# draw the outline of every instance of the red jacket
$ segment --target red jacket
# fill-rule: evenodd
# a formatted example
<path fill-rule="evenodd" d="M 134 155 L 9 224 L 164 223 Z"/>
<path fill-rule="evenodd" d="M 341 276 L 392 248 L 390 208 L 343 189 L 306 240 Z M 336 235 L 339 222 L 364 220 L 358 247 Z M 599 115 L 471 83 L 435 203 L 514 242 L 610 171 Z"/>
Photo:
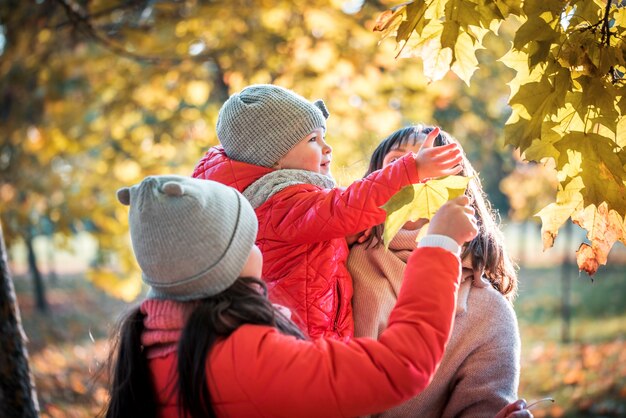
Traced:
<path fill-rule="evenodd" d="M 320 339 L 313 341 L 303 341 L 281 334 L 271 327 L 248 325 L 242 326 L 229 337 L 215 344 L 207 360 L 207 376 L 213 407 L 219 417 L 351 417 L 383 411 L 410 398 L 423 390 L 430 381 L 443 354 L 452 326 L 460 268 L 459 258 L 440 248 L 417 248 L 409 258 L 397 304 L 390 316 L 388 327 L 377 341 L 369 338 L 354 339 L 346 343 L 332 339 Z M 172 393 L 172 379 L 176 379 L 176 351 L 149 361 L 159 405 L 159 417 L 178 417 L 177 395 Z M 158 305 L 170 301 L 152 301 L 152 312 L 162 312 Z"/>
<path fill-rule="evenodd" d="M 270 299 L 292 310 L 292 319 L 312 338 L 323 336 L 347 339 L 352 336 L 353 326 L 351 302 L 352 294 L 352 282 L 346 267 L 348 251 L 345 237 L 382 223 L 386 214 L 380 207 L 401 188 L 419 181 L 414 155 L 409 154 L 383 169 L 355 182 L 345 189 L 326 189 L 310 184 L 299 184 L 290 186 L 275 194 L 255 209 L 259 223 L 257 242 L 264 256 L 263 278 L 268 284 Z M 193 177 L 217 181 L 236 188 L 242 192 L 255 181 L 276 170 L 236 161 L 227 157 L 221 145 L 210 149 L 194 169 Z"/>

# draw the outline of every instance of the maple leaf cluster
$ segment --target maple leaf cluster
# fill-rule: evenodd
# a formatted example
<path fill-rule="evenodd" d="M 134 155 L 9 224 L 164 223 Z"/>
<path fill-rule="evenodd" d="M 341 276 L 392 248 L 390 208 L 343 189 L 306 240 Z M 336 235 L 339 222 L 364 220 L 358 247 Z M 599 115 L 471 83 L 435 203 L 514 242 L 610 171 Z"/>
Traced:
<path fill-rule="evenodd" d="M 616 241 L 626 244 L 626 112 L 626 9 L 621 2 L 593 0 L 544 0 L 540 1 L 488 0 L 418 0 L 405 3 L 382 14 L 373 29 L 381 32 L 383 38 L 394 36 L 399 48 L 398 57 L 422 57 L 425 75 L 433 81 L 441 79 L 451 70 L 469 85 L 472 75 L 479 65 L 475 52 L 483 48 L 483 37 L 490 32 L 497 35 L 502 22 L 514 20 L 518 25 L 510 50 L 499 60 L 517 72 L 510 84 L 509 102 L 512 112 L 505 128 L 506 143 L 518 148 L 525 160 L 554 164 L 559 182 L 555 202 L 547 205 L 536 214 L 541 218 L 544 250 L 552 246 L 561 226 L 569 219 L 588 231 L 588 243 L 582 243 L 577 253 L 578 267 L 593 275 L 601 264 L 605 264 L 610 250 Z"/>

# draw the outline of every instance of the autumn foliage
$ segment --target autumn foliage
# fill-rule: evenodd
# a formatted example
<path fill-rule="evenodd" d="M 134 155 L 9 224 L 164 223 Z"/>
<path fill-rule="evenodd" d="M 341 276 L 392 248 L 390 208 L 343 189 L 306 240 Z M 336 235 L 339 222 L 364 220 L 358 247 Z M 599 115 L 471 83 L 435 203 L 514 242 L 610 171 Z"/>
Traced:
<path fill-rule="evenodd" d="M 484 48 L 483 39 L 487 33 L 497 34 L 503 24 L 513 22 L 518 26 L 509 51 L 499 60 L 517 72 L 510 84 L 509 102 L 512 112 L 505 128 L 506 142 L 518 148 L 526 160 L 542 162 L 553 160 L 559 182 L 555 201 L 540 210 L 544 248 L 551 247 L 560 227 L 569 218 L 588 231 L 589 243 L 582 243 L 577 253 L 578 267 L 593 275 L 601 264 L 606 263 L 608 253 L 616 241 L 626 242 L 625 216 L 626 212 L 626 89 L 624 77 L 626 70 L 626 10 L 622 1 L 576 0 L 529 0 L 525 1 L 499 0 L 418 0 L 405 3 L 382 14 L 375 27 L 385 37 L 394 36 L 398 46 L 398 56 L 422 58 L 424 73 L 433 81 L 441 79 L 451 70 L 469 85 L 473 74 L 480 65 L 475 52 Z"/>

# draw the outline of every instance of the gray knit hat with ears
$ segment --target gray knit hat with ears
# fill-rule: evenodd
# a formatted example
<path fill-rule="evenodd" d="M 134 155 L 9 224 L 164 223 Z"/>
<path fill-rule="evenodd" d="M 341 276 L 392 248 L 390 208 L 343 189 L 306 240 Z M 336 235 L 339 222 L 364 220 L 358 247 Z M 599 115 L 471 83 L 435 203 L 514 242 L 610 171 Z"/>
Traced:
<path fill-rule="evenodd" d="M 184 301 L 202 298 L 218 294 L 233 284 L 240 274 L 255 241 L 257 230 L 256 215 L 247 200 L 235 189 L 213 181 L 170 175 L 146 177 L 140 184 L 118 190 L 117 195 L 120 202 L 130 206 L 129 221 L 132 244 L 136 258 L 142 270 L 142 280 L 151 287 L 147 298 L 166 299 Z"/>
<path fill-rule="evenodd" d="M 285 88 L 273 85 L 252 85 L 245 88 L 240 92 L 232 95 L 223 105 L 219 112 L 217 123 L 217 135 L 228 157 L 243 162 L 266 167 L 272 167 L 298 143 L 317 128 L 326 128 L 326 123 L 329 113 L 322 99 L 312 103 L 294 92 Z"/>

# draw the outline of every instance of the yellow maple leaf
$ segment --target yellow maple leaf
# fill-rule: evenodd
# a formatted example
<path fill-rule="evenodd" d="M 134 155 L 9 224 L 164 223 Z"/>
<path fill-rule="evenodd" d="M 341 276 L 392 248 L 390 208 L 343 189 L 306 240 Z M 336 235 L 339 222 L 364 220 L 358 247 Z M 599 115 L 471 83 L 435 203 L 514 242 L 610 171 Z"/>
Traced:
<path fill-rule="evenodd" d="M 382 208 L 388 213 L 385 221 L 383 239 L 385 245 L 387 248 L 391 240 L 406 222 L 421 219 L 431 219 L 438 209 L 446 202 L 463 194 L 466 189 L 471 177 L 455 176 L 449 176 L 438 179 L 434 179 L 426 182 L 405 187 L 393 196 Z"/>

